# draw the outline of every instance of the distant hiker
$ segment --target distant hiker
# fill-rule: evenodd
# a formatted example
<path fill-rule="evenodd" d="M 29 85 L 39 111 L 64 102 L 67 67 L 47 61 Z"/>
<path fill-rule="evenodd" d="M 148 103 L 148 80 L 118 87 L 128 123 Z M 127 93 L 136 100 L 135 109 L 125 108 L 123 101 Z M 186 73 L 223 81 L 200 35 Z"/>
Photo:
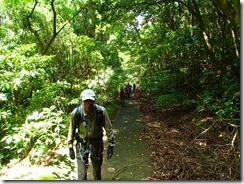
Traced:
<path fill-rule="evenodd" d="M 132 86 L 129 82 L 126 86 L 126 93 L 128 98 L 130 98 L 132 91 Z"/>
<path fill-rule="evenodd" d="M 93 176 L 94 180 L 101 180 L 101 168 L 103 161 L 103 152 L 104 148 L 103 139 L 103 128 L 105 129 L 108 140 L 107 159 L 111 158 L 113 154 L 114 142 L 114 135 L 111 122 L 106 110 L 103 106 L 95 105 L 95 91 L 88 89 L 81 92 L 81 104 L 73 110 L 69 127 L 68 137 L 69 155 L 73 161 L 76 157 L 77 169 L 77 180 L 87 180 L 87 172 L 89 164 L 89 155 L 92 162 L 93 170 Z M 74 151 L 73 147 L 73 143 L 75 143 L 76 153 Z"/>
<path fill-rule="evenodd" d="M 137 92 L 136 91 L 136 84 L 133 84 L 133 93 Z"/>
<path fill-rule="evenodd" d="M 124 106 L 125 103 L 126 93 L 124 88 L 121 88 L 120 91 L 119 95 L 120 99 L 120 102 L 121 106 Z"/>

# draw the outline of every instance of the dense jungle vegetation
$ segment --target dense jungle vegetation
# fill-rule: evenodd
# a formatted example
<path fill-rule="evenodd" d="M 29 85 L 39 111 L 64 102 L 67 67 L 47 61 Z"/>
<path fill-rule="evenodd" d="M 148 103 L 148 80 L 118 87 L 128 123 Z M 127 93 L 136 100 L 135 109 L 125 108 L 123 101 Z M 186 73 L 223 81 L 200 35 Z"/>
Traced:
<path fill-rule="evenodd" d="M 153 108 L 155 111 L 172 107 L 180 104 L 184 104 L 215 120 L 203 122 L 205 127 L 210 127 L 213 122 L 230 129 L 233 135 L 232 146 L 239 147 L 234 141 L 240 136 L 240 1 L 234 0 L 91 0 L 0 0 L 0 102 L 1 106 L 0 113 L 1 130 L 0 141 L 1 152 L 0 157 L 1 168 L 13 159 L 18 160 L 27 158 L 33 163 L 40 163 L 49 159 L 55 150 L 65 143 L 70 112 L 77 105 L 80 92 L 86 88 L 93 88 L 98 95 L 98 99 L 101 104 L 106 106 L 112 101 L 118 98 L 119 89 L 129 82 L 136 84 L 150 96 L 156 98 Z"/>

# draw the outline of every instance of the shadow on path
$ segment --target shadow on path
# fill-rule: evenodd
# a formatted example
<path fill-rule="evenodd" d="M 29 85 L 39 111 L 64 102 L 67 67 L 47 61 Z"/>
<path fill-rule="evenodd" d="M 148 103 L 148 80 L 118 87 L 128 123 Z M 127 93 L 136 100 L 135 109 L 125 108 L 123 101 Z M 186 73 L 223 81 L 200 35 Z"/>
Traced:
<path fill-rule="evenodd" d="M 139 107 L 135 99 L 126 100 L 125 106 L 119 109 L 114 120 L 113 127 L 115 134 L 116 145 L 114 149 L 114 153 L 113 157 L 109 160 L 105 157 L 102 170 L 102 179 L 105 180 L 148 180 L 148 178 L 153 172 L 152 162 L 150 160 L 150 151 L 149 153 L 147 142 L 141 140 L 139 135 L 140 131 L 143 126 L 140 122 L 140 116 Z M 106 157 L 106 149 L 103 156 Z M 91 176 L 91 172 L 87 173 Z M 92 166 L 88 169 L 91 170 Z M 105 142 L 105 148 L 107 145 Z"/>

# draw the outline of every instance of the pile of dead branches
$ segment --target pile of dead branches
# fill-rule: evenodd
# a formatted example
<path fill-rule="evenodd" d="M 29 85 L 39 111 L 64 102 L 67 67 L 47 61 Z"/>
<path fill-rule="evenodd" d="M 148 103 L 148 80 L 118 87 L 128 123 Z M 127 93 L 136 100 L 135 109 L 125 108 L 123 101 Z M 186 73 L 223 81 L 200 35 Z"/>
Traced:
<path fill-rule="evenodd" d="M 139 103 L 143 122 L 146 126 L 141 130 L 141 136 L 143 139 L 148 141 L 151 152 L 151 157 L 154 164 L 154 174 L 148 179 L 155 180 L 240 180 L 240 135 L 239 128 L 234 126 L 228 126 L 223 120 L 215 119 L 215 117 L 206 117 L 202 114 L 196 113 L 194 109 L 189 108 L 185 106 L 179 106 L 169 109 L 158 111 L 153 110 L 154 99 L 151 98 L 147 95 L 144 94 L 136 96 Z M 200 121 L 204 122 L 205 124 L 200 126 L 196 124 Z"/>

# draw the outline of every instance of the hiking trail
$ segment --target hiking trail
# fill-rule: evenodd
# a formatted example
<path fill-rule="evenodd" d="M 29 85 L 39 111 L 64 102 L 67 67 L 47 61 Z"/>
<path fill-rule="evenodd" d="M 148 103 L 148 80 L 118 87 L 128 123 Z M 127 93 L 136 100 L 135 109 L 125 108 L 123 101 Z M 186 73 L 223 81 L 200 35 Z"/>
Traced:
<path fill-rule="evenodd" d="M 140 131 L 143 126 L 141 123 L 141 120 L 138 103 L 132 98 L 126 100 L 124 107 L 120 107 L 114 119 L 113 128 L 115 132 L 115 136 L 116 144 L 113 157 L 109 160 L 105 158 L 102 171 L 102 175 L 104 180 L 148 180 L 148 178 L 153 171 L 153 167 L 150 158 L 150 153 L 147 142 L 140 138 Z"/>

